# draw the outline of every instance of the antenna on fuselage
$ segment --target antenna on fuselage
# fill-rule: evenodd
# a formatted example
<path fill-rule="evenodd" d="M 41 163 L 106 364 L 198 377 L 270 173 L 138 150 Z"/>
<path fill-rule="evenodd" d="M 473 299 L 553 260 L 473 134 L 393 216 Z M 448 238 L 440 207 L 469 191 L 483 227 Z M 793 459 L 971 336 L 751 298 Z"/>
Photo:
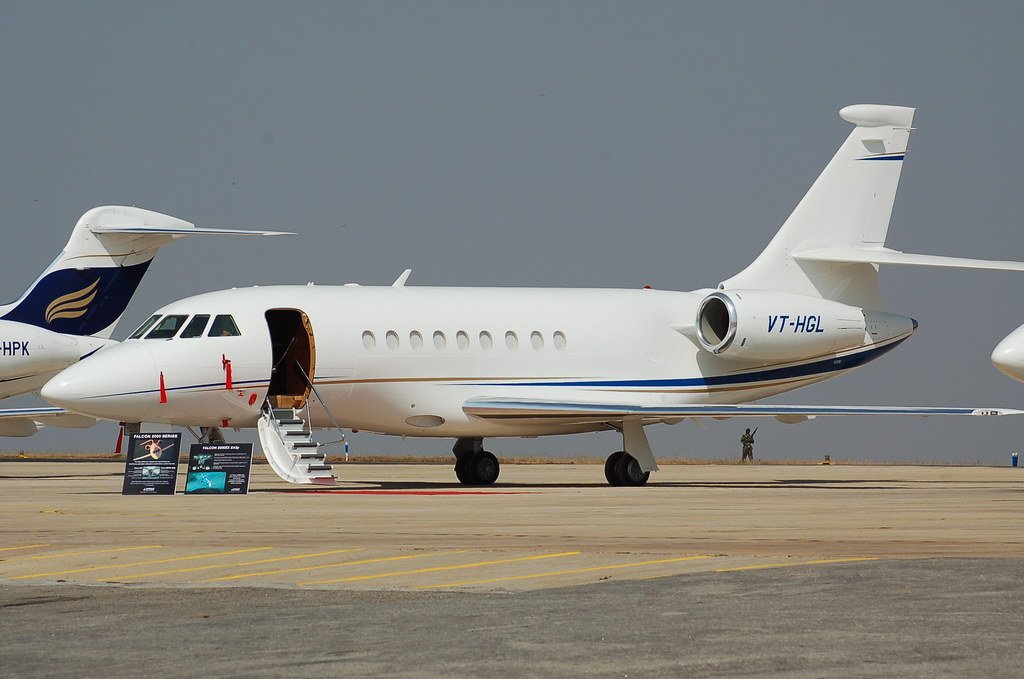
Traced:
<path fill-rule="evenodd" d="M 404 287 L 411 274 L 412 270 L 407 268 L 402 273 L 395 281 L 392 285 L 392 287 Z"/>

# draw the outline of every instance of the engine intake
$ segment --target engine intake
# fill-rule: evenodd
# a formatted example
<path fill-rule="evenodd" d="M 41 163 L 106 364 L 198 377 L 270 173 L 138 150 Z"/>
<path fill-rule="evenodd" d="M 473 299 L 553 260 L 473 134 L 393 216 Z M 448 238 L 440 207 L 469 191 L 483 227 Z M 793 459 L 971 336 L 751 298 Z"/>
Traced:
<path fill-rule="evenodd" d="M 874 341 L 867 333 L 863 309 L 831 301 L 797 294 L 757 290 L 713 291 L 699 304 L 696 321 L 697 339 L 703 349 L 715 355 L 738 360 L 781 361 L 810 358 L 864 345 Z"/>

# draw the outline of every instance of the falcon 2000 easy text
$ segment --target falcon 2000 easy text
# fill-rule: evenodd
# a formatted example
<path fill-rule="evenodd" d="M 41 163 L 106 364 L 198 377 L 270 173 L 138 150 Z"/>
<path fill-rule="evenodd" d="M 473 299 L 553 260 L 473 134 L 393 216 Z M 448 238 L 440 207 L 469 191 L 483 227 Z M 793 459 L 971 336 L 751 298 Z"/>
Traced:
<path fill-rule="evenodd" d="M 1022 412 L 992 408 L 760 405 L 752 402 L 848 372 L 896 347 L 917 329 L 914 319 L 883 312 L 877 285 L 878 264 L 894 264 L 1024 270 L 1024 264 L 907 254 L 883 246 L 915 112 L 912 108 L 855 104 L 839 111 L 855 128 L 765 250 L 743 271 L 714 288 L 683 292 L 653 290 L 406 287 L 407 272 L 391 287 L 276 286 L 226 290 L 187 298 L 161 308 L 124 343 L 65 370 L 43 387 L 43 398 L 77 412 L 116 420 L 210 427 L 258 427 L 266 458 L 284 479 L 299 483 L 332 483 L 334 478 L 310 436 L 309 428 L 339 426 L 393 435 L 455 438 L 455 472 L 464 484 L 491 484 L 499 474 L 498 460 L 483 448 L 483 438 L 552 435 L 613 429 L 622 432 L 623 449 L 608 456 L 604 471 L 611 485 L 642 485 L 657 467 L 643 426 L 700 417 L 771 416 L 788 423 L 826 415 L 996 415 Z"/>
<path fill-rule="evenodd" d="M 0 306 L 0 399 L 37 391 L 60 370 L 114 343 L 110 336 L 159 249 L 175 240 L 192 235 L 279 235 L 275 232 L 203 228 L 174 217 L 134 207 L 103 206 L 89 210 L 80 218 L 63 250 L 16 302 Z M 97 420 L 51 407 L 0 409 L 0 436 L 28 436 L 36 433 L 41 426 L 89 427 Z"/>

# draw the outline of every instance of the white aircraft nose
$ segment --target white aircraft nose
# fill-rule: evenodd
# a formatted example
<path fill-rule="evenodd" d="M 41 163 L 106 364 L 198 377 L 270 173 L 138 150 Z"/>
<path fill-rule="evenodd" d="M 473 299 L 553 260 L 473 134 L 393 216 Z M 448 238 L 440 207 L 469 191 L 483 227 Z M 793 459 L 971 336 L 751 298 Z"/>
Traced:
<path fill-rule="evenodd" d="M 1019 381 L 1024 381 L 1024 326 L 1021 326 L 1001 341 L 995 348 L 991 356 L 992 361 L 996 368 L 1008 376 Z"/>
<path fill-rule="evenodd" d="M 107 348 L 61 371 L 41 388 L 41 396 L 50 403 L 68 410 L 100 418 L 120 421 L 139 422 L 144 420 L 147 412 L 159 400 L 159 377 L 151 353 L 142 342 L 131 342 Z"/>

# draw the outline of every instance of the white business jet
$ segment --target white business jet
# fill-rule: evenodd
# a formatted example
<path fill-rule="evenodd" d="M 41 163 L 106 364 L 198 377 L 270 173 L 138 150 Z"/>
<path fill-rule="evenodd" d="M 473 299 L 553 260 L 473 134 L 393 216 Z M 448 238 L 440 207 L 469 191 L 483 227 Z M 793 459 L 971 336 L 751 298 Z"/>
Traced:
<path fill-rule="evenodd" d="M 996 368 L 1013 379 L 1024 382 L 1024 324 L 1012 332 L 998 344 L 992 352 L 991 359 Z"/>
<path fill-rule="evenodd" d="M 0 306 L 0 399 L 36 391 L 62 369 L 103 348 L 116 343 L 109 338 L 158 250 L 174 240 L 190 235 L 275 235 L 279 232 L 197 228 L 194 224 L 166 215 L 134 207 L 104 206 L 89 210 L 79 219 L 65 248 L 16 302 Z M 28 436 L 37 432 L 40 426 L 86 427 L 95 424 L 96 419 L 49 407 L 0 410 L 0 436 Z"/>
<path fill-rule="evenodd" d="M 258 427 L 263 449 L 274 470 L 295 483 L 332 483 L 334 479 L 308 429 L 335 426 L 393 435 L 455 438 L 455 472 L 463 484 L 492 484 L 499 475 L 499 461 L 483 447 L 483 438 L 552 435 L 613 429 L 622 432 L 623 449 L 608 456 L 604 474 L 611 485 L 642 485 L 657 467 L 643 426 L 700 417 L 771 416 L 788 423 L 826 415 L 910 414 L 919 415 L 1003 415 L 1023 412 L 992 408 L 761 405 L 752 402 L 846 373 L 890 351 L 914 333 L 916 321 L 883 311 L 876 280 L 879 263 L 1024 271 L 1024 263 L 985 261 L 903 253 L 883 246 L 910 133 L 914 108 L 854 104 L 839 111 L 855 128 L 765 250 L 744 270 L 713 288 L 686 292 L 651 290 L 410 287 L 407 270 L 391 287 L 278 286 L 228 290 L 189 297 L 158 310 L 124 342 L 62 372 L 41 390 L 45 400 L 98 418 L 212 427 Z"/>

